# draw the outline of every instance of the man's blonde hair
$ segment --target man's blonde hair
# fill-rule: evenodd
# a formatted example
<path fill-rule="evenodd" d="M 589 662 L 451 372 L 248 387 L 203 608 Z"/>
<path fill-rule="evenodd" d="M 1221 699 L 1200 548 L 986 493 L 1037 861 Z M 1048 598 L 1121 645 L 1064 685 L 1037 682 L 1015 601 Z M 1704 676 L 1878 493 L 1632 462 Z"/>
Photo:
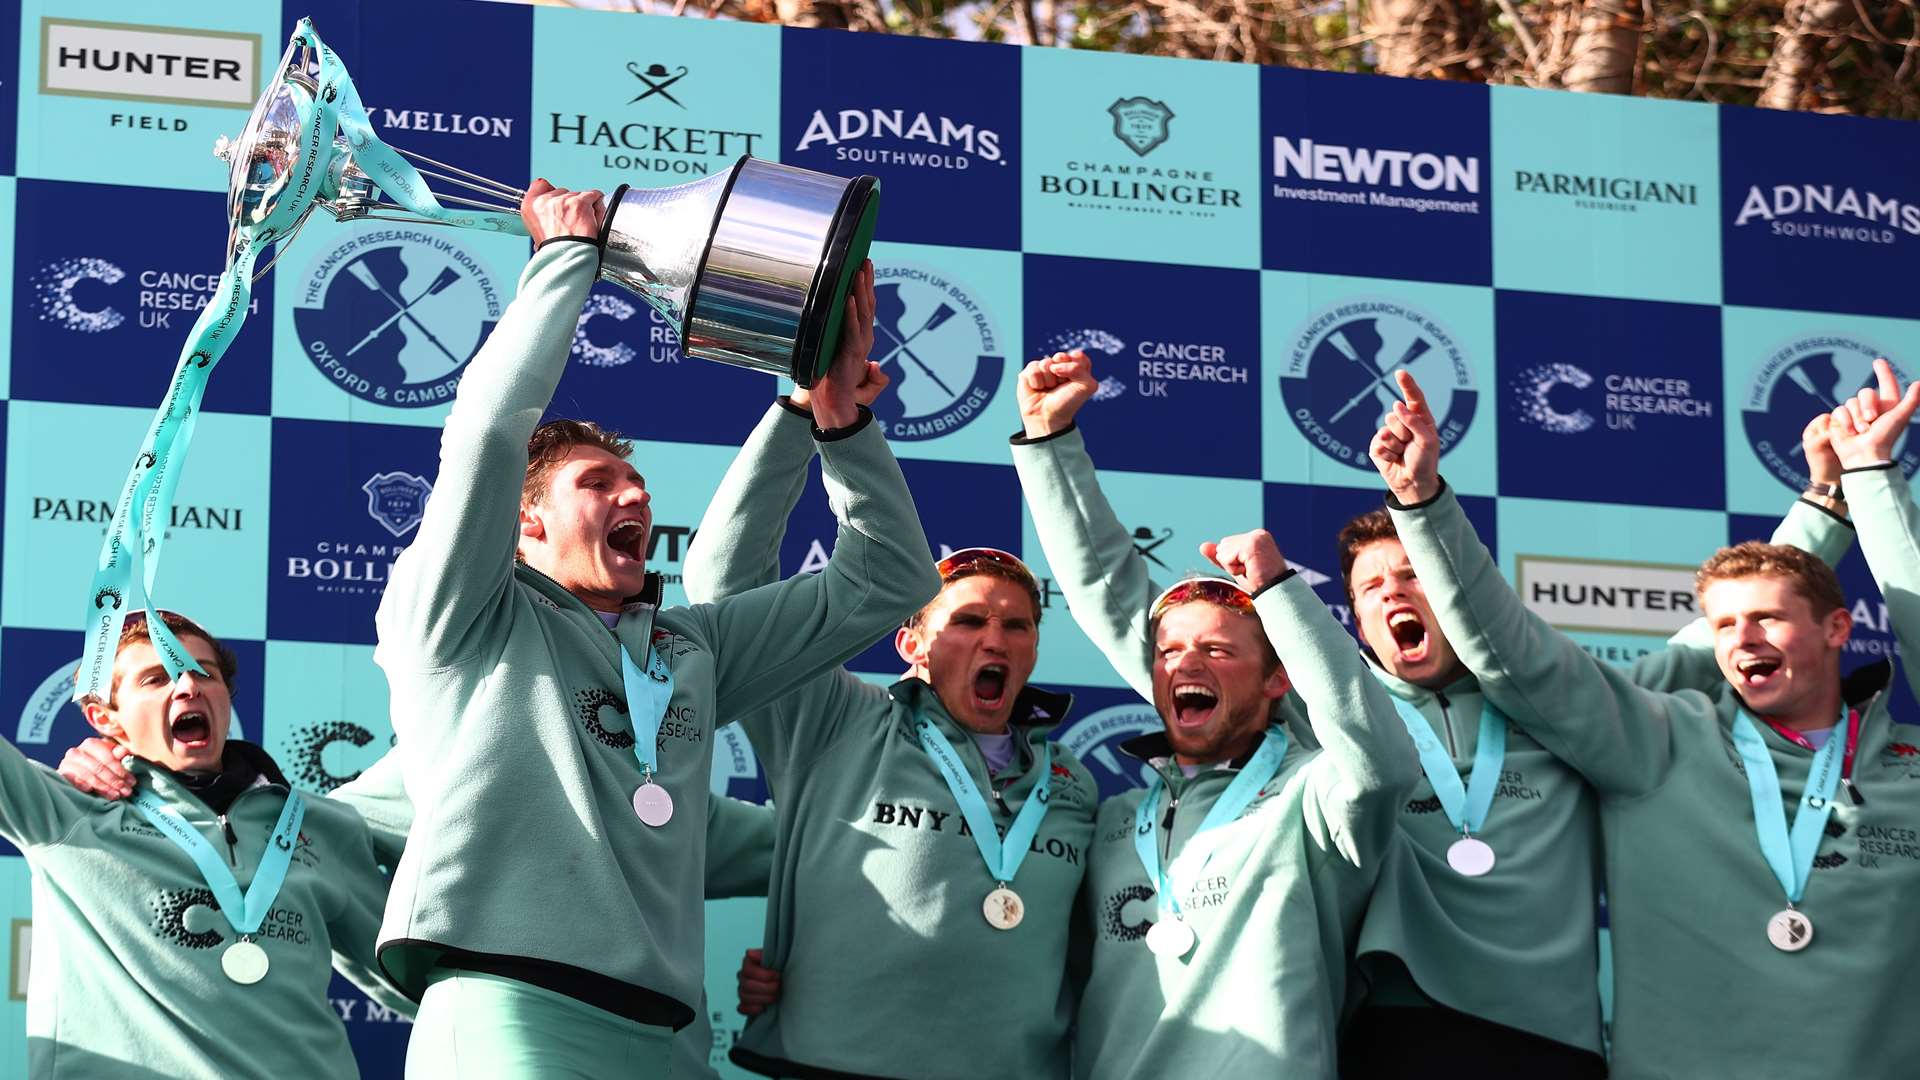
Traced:
<path fill-rule="evenodd" d="M 1808 600 L 1816 616 L 1821 617 L 1847 606 L 1843 590 L 1832 568 L 1819 559 L 1796 547 L 1753 541 L 1748 541 L 1719 550 L 1698 569 L 1695 576 L 1696 595 L 1703 598 L 1708 587 L 1715 581 L 1765 577 L 1789 578 L 1798 592 Z"/>

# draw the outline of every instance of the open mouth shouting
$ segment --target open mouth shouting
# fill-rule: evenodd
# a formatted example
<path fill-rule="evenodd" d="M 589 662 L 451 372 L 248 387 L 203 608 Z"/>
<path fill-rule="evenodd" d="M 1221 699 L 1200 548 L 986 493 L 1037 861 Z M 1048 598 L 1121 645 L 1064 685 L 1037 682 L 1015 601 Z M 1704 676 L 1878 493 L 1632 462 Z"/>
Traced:
<path fill-rule="evenodd" d="M 1410 664 L 1419 664 L 1430 656 L 1432 643 L 1426 626 L 1418 610 L 1411 606 L 1402 606 L 1390 610 L 1386 616 L 1386 625 L 1394 641 L 1401 661 Z"/>
<path fill-rule="evenodd" d="M 975 671 L 971 686 L 976 710 L 983 713 L 992 714 L 998 712 L 1006 701 L 1009 669 L 1006 664 L 998 662 L 988 662 Z"/>
<path fill-rule="evenodd" d="M 629 515 L 616 519 L 608 534 L 606 543 L 618 559 L 642 564 L 645 559 L 649 533 L 647 519 L 642 515 Z"/>
<path fill-rule="evenodd" d="M 1769 656 L 1746 656 L 1735 660 L 1735 667 L 1738 674 L 1737 684 L 1744 692 L 1762 692 L 1778 682 L 1782 664 L 1780 658 Z"/>
<path fill-rule="evenodd" d="M 207 713 L 197 708 L 189 708 L 181 711 L 172 718 L 169 725 L 169 737 L 173 743 L 183 749 L 192 750 L 204 749 L 211 746 L 212 738 L 211 719 Z"/>
<path fill-rule="evenodd" d="M 1171 693 L 1173 721 L 1178 727 L 1191 729 L 1204 727 L 1214 716 L 1219 706 L 1219 694 L 1213 689 L 1193 682 L 1176 682 L 1172 688 Z"/>

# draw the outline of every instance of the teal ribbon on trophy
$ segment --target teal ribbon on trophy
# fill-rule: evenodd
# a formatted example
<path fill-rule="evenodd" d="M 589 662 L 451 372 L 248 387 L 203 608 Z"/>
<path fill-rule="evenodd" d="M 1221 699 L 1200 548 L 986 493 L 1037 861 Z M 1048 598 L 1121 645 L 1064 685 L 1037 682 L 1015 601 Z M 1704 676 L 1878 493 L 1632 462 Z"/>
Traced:
<path fill-rule="evenodd" d="M 320 66 L 313 93 L 289 95 L 298 116 L 299 168 L 285 175 L 283 188 L 258 220 L 236 219 L 237 242 L 210 299 L 188 335 L 162 401 L 124 483 L 87 595 L 84 624 L 88 638 L 74 692 L 75 699 L 107 698 L 116 647 L 126 617 L 135 609 L 145 612 L 150 639 L 170 678 L 206 673 L 158 617 L 152 599 L 177 488 L 212 371 L 240 331 L 250 305 L 254 266 L 263 248 L 287 241 L 319 202 L 337 193 L 338 131 L 355 161 L 397 205 L 424 219 L 503 233 L 525 232 L 517 216 L 499 212 L 448 210 L 439 204 L 416 169 L 375 135 L 354 84 L 338 57 L 303 18 L 292 35 L 293 44 L 312 49 Z"/>

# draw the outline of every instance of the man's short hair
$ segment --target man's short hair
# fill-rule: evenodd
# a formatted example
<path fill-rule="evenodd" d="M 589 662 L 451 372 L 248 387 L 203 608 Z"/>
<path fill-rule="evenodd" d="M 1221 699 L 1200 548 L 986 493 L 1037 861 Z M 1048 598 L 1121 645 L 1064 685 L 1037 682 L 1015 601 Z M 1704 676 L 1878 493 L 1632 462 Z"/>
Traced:
<path fill-rule="evenodd" d="M 1250 610 L 1237 610 L 1204 598 L 1177 601 L 1150 615 L 1148 626 L 1148 647 L 1150 657 L 1156 654 L 1158 628 L 1166 611 L 1176 607 L 1198 604 L 1209 606 L 1253 623 L 1262 656 L 1263 674 L 1269 675 L 1281 667 L 1281 660 L 1265 630 L 1264 624 L 1257 613 Z"/>
<path fill-rule="evenodd" d="M 1847 607 L 1843 590 L 1832 568 L 1816 557 L 1796 547 L 1753 541 L 1748 541 L 1719 550 L 1698 569 L 1695 576 L 1696 595 L 1703 598 L 1708 587 L 1715 581 L 1763 577 L 1783 577 L 1791 580 L 1795 588 L 1810 604 L 1817 618 Z"/>
<path fill-rule="evenodd" d="M 536 428 L 528 442 L 528 462 L 525 474 L 521 501 L 523 505 L 538 502 L 548 494 L 552 473 L 575 449 L 584 446 L 602 449 L 624 460 L 632 452 L 633 446 L 630 441 L 589 421 L 562 419 L 547 422 Z"/>
<path fill-rule="evenodd" d="M 172 611 L 160 611 L 159 615 L 166 626 L 178 639 L 197 637 L 207 642 L 214 651 L 223 682 L 231 688 L 238 673 L 238 662 L 236 654 L 217 638 L 191 619 Z M 115 650 L 115 658 L 133 643 L 150 643 L 151 637 L 144 612 L 135 611 L 126 618 Z M 119 673 L 116 665 L 109 683 L 109 696 L 103 704 L 108 708 L 113 708 L 118 686 Z M 86 700 L 98 702 L 98 695 L 88 695 Z"/>
<path fill-rule="evenodd" d="M 1021 587 L 1030 597 L 1036 629 L 1040 623 L 1042 611 L 1042 598 L 1037 584 L 1030 574 L 1022 573 L 1020 569 L 990 560 L 979 559 L 959 567 L 942 577 L 940 588 L 934 599 L 908 617 L 904 624 L 908 629 L 917 629 L 924 623 L 926 614 L 939 600 L 950 584 L 974 576 L 987 576 L 1010 582 Z"/>
<path fill-rule="evenodd" d="M 1399 539 L 1391 514 L 1383 507 L 1359 515 L 1349 521 L 1338 534 L 1337 545 L 1339 552 L 1341 579 L 1350 606 L 1354 600 L 1351 578 L 1352 569 L 1361 549 L 1374 542 Z"/>

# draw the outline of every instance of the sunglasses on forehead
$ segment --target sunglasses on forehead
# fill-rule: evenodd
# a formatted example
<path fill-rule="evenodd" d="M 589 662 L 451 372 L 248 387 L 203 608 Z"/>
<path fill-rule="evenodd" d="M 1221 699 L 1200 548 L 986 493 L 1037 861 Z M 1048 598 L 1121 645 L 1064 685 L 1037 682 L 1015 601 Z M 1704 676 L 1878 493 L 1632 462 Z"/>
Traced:
<path fill-rule="evenodd" d="M 1194 577 L 1176 583 L 1161 593 L 1153 602 L 1150 609 L 1150 618 L 1157 621 L 1167 609 L 1180 604 L 1197 601 L 1206 602 L 1245 614 L 1253 614 L 1255 610 L 1252 596 L 1232 581 L 1215 577 Z"/>
<path fill-rule="evenodd" d="M 955 551 L 936 563 L 936 570 L 943 582 L 950 580 L 955 576 L 983 564 L 992 564 L 1011 570 L 1026 583 L 1034 584 L 1036 579 L 1029 568 L 1016 556 L 1003 550 L 986 547 L 971 547 Z"/>

